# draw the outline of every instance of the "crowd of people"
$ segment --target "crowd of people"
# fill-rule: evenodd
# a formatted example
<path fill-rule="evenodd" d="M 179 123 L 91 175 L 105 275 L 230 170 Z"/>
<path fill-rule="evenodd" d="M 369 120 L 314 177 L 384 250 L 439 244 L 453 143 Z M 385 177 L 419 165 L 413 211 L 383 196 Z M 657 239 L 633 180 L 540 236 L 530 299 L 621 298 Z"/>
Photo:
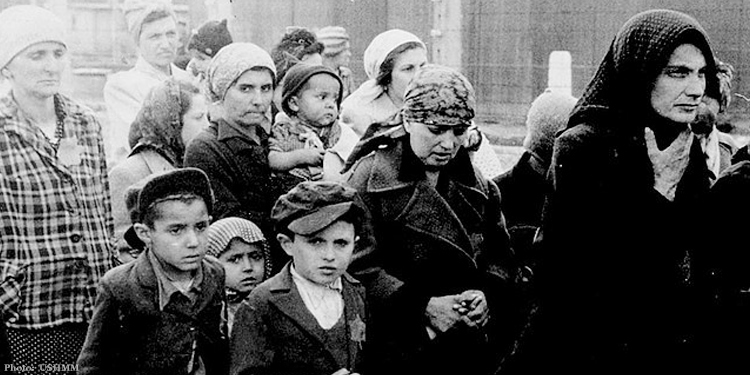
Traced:
<path fill-rule="evenodd" d="M 0 99 L 0 373 L 161 374 L 379 374 L 424 373 L 490 374 L 679 372 L 721 371 L 741 366 L 750 343 L 748 290 L 750 277 L 742 234 L 746 190 L 750 176 L 748 150 L 717 129 L 717 118 L 730 102 L 733 68 L 715 57 L 705 30 L 692 16 L 672 10 L 649 10 L 633 16 L 621 28 L 580 99 L 549 89 L 530 103 L 523 154 L 516 165 L 503 168 L 476 122 L 476 90 L 457 69 L 428 63 L 427 45 L 408 30 L 392 29 L 375 36 L 363 55 L 367 81 L 357 86 L 348 63 L 351 55 L 348 31 L 337 25 L 314 30 L 291 26 L 270 53 L 253 43 L 233 41 L 225 20 L 211 20 L 198 27 L 186 44 L 190 59 L 177 59 L 179 22 L 168 3 L 127 0 L 123 11 L 140 56 L 132 69 L 110 75 L 104 90 L 108 119 L 102 123 L 91 111 L 59 91 L 69 51 L 61 19 L 34 4 L 11 6 L 0 12 L 0 74 L 11 88 Z"/>

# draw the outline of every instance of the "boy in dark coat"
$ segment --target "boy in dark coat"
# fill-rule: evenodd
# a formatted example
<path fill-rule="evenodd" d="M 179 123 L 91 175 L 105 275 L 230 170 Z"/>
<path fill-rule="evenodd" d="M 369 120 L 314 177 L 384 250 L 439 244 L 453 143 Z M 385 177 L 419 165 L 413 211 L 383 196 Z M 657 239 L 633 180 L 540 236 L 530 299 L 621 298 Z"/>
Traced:
<path fill-rule="evenodd" d="M 277 200 L 272 212 L 278 239 L 282 247 L 293 259 L 275 276 L 256 287 L 237 312 L 231 342 L 231 358 L 230 369 L 232 374 L 309 374 L 342 375 L 362 372 L 366 313 L 363 287 L 346 272 L 352 256 L 363 212 L 355 202 L 355 190 L 334 182 L 302 182 Z"/>
<path fill-rule="evenodd" d="M 84 347 L 78 359 L 78 374 L 226 374 L 227 334 L 222 311 L 225 303 L 223 266 L 212 258 L 204 258 L 207 248 L 207 232 L 213 200 L 213 195 L 207 176 L 200 169 L 186 168 L 148 176 L 138 196 L 136 220 L 126 237 L 135 235 L 145 244 L 146 250 L 136 260 L 107 272 L 100 283 L 95 310 Z"/>

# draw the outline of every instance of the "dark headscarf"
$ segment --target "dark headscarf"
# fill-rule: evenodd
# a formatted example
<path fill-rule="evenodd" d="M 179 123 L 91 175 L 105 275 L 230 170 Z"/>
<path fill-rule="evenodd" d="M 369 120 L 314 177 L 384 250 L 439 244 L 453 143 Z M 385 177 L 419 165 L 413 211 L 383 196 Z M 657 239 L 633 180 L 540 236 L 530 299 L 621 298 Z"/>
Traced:
<path fill-rule="evenodd" d="M 185 100 L 181 92 L 184 86 L 191 88 L 191 83 L 177 81 L 173 78 L 165 81 L 156 86 L 150 91 L 130 128 L 129 137 L 129 143 L 132 149 L 130 155 L 134 155 L 147 149 L 155 151 L 164 157 L 175 167 L 181 167 L 185 149 L 185 145 L 182 139 L 182 133 L 183 125 L 182 116 L 189 108 L 192 100 Z M 197 88 L 193 87 L 187 96 L 191 98 L 200 92 Z"/>
<path fill-rule="evenodd" d="M 654 82 L 667 63 L 676 47 L 686 43 L 695 45 L 702 53 L 707 65 L 705 95 L 718 97 L 719 87 L 714 58 L 707 35 L 701 25 L 692 17 L 680 12 L 669 10 L 649 10 L 636 15 L 626 22 L 617 34 L 595 75 L 589 83 L 574 110 L 568 125 L 572 127 L 591 118 L 604 115 L 610 118 L 633 120 L 635 116 L 651 117 L 655 115 L 650 103 L 650 97 Z"/>

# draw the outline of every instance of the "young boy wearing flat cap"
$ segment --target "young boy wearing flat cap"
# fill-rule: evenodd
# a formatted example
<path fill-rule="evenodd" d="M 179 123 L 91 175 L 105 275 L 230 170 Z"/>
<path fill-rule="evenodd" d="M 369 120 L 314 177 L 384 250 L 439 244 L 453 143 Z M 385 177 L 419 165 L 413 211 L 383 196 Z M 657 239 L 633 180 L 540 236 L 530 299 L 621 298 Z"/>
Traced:
<path fill-rule="evenodd" d="M 345 271 L 351 260 L 364 212 L 356 202 L 354 190 L 336 182 L 314 182 L 306 181 L 299 184 L 277 200 L 271 214 L 281 246 L 292 259 L 277 275 L 259 285 L 242 305 L 236 314 L 230 349 L 230 374 L 258 373 L 271 374 L 332 374 L 341 375 L 362 372 L 366 313 L 363 287 Z"/>
<path fill-rule="evenodd" d="M 117 267 L 106 273 L 100 284 L 94 313 L 83 349 L 78 359 L 79 374 L 224 374 L 226 370 L 227 337 L 223 309 L 225 304 L 223 267 L 214 258 L 206 258 L 210 214 L 213 204 L 213 195 L 207 176 L 199 169 L 183 168 L 149 176 L 138 194 L 133 231 L 144 244 L 146 250 L 134 261 Z"/>

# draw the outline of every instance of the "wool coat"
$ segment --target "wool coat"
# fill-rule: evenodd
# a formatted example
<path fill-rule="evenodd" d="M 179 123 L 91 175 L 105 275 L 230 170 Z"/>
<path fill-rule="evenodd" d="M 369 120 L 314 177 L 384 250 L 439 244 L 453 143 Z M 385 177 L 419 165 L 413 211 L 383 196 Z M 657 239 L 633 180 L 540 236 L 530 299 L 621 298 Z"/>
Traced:
<path fill-rule="evenodd" d="M 380 148 L 355 164 L 349 182 L 360 194 L 372 217 L 350 270 L 366 285 L 371 300 L 377 355 L 386 372 L 415 371 L 422 372 L 481 371 L 485 365 L 502 355 L 502 349 L 490 351 L 487 336 L 493 344 L 509 340 L 514 330 L 507 327 L 503 335 L 495 335 L 497 326 L 510 325 L 516 307 L 511 296 L 516 273 L 508 234 L 500 207 L 500 196 L 495 184 L 484 179 L 472 165 L 467 150 L 461 149 L 453 161 L 443 169 L 436 190 L 426 180 L 424 166 L 410 149 L 408 135 L 395 139 L 391 145 Z M 487 298 L 491 316 L 489 328 L 474 331 L 457 328 L 431 341 L 427 338 L 425 312 L 429 298 L 457 294 L 471 289 L 483 290 Z M 454 358 L 472 358 L 472 361 L 439 360 L 444 354 Z"/>
<path fill-rule="evenodd" d="M 162 311 L 159 307 L 159 290 L 157 277 L 145 251 L 135 261 L 116 267 L 106 274 L 100 283 L 94 315 L 90 324 L 84 347 L 78 359 L 78 374 L 187 374 L 187 368 L 193 352 L 193 344 L 205 367 L 207 375 L 226 373 L 228 348 L 226 333 L 226 323 L 222 316 L 225 303 L 223 266 L 215 259 L 208 257 L 202 261 L 203 277 L 198 298 L 192 305 L 179 293 L 174 293 Z"/>
<path fill-rule="evenodd" d="M 343 318 L 347 334 L 346 361 L 342 361 L 335 353 L 342 352 L 341 348 L 331 347 L 335 343 L 328 340 L 326 333 L 306 306 L 292 278 L 290 266 L 290 262 L 275 276 L 256 287 L 236 313 L 232 337 L 230 374 L 238 374 L 329 375 L 344 367 L 353 372 L 364 373 L 364 348 L 366 337 L 367 312 L 364 288 L 357 280 L 347 274 L 342 275 L 344 309 Z"/>

